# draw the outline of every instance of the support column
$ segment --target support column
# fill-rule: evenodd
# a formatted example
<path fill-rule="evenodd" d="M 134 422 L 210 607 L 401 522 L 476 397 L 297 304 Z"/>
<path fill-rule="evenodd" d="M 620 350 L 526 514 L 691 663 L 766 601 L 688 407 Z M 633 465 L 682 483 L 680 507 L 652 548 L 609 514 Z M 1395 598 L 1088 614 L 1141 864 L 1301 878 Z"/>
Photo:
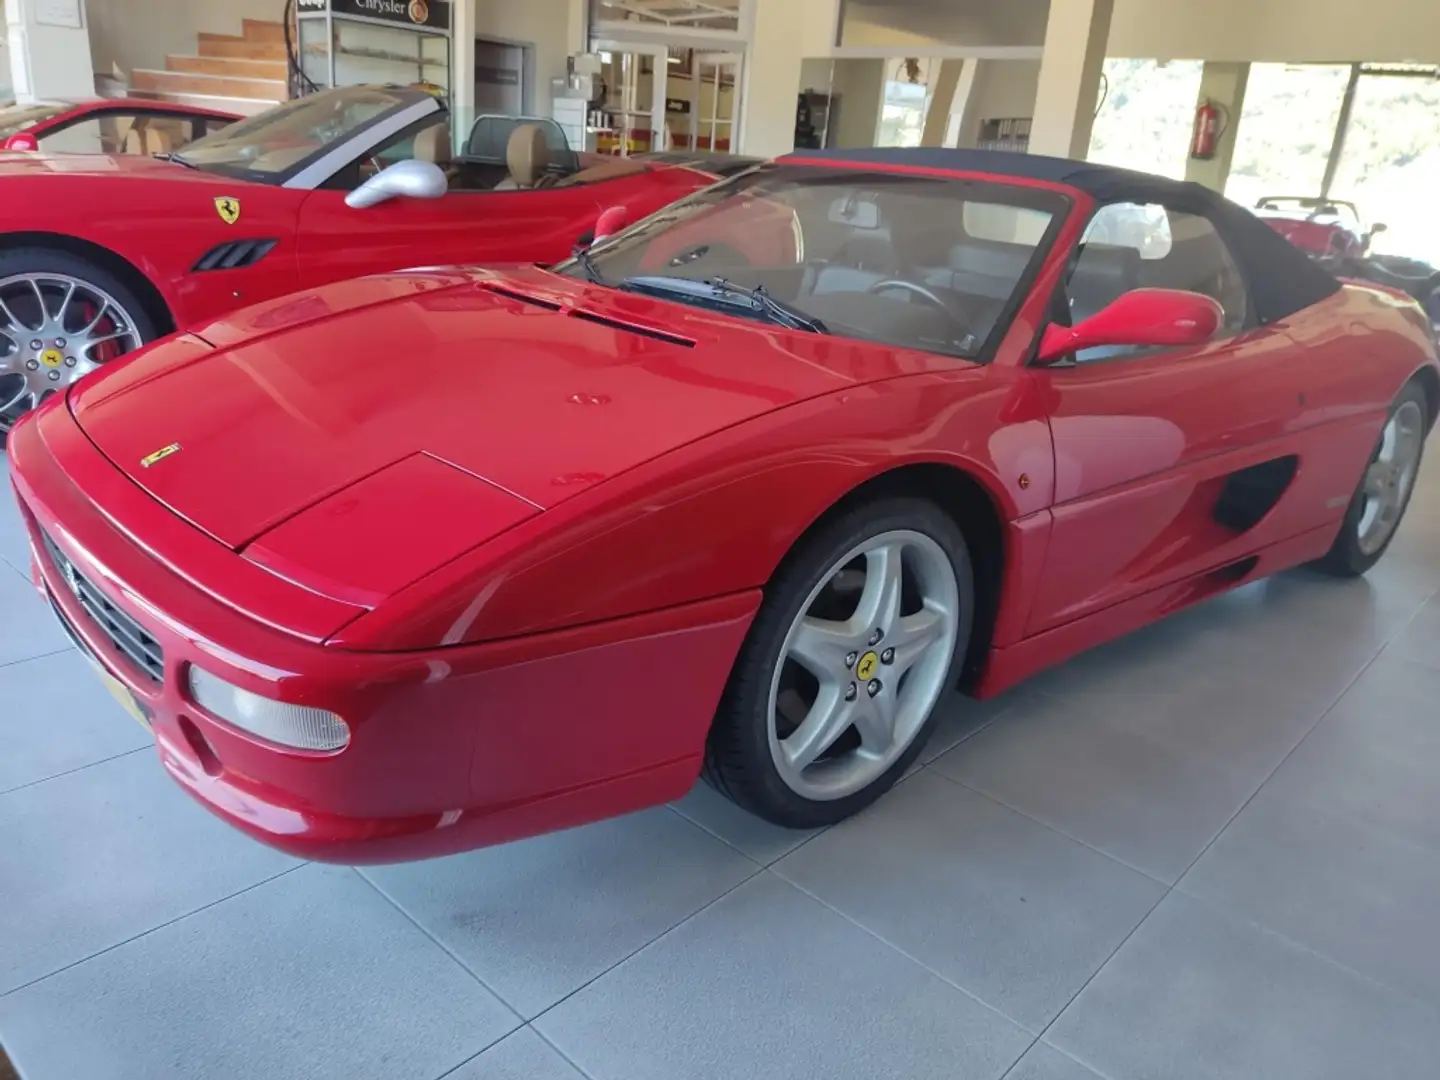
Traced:
<path fill-rule="evenodd" d="M 1219 62 L 1205 61 L 1196 107 L 1208 101 L 1221 111 L 1223 126 L 1216 143 L 1215 156 L 1209 160 L 1186 159 L 1186 179 L 1220 192 L 1224 190 L 1232 165 L 1240 118 L 1242 113 L 1250 66 L 1249 62 Z"/>
<path fill-rule="evenodd" d="M 476 20 L 475 4 L 480 0 L 456 0 L 452 3 L 451 50 L 451 85 L 448 89 L 449 104 L 457 120 L 452 135 L 458 140 L 472 125 L 475 102 L 475 54 Z"/>
<path fill-rule="evenodd" d="M 5 0 L 11 82 L 17 101 L 24 103 L 41 99 L 90 98 L 95 96 L 95 80 L 83 0 L 41 3 L 36 0 Z"/>
<path fill-rule="evenodd" d="M 966 61 L 958 59 L 947 60 L 940 63 L 933 87 L 922 133 L 921 145 L 927 147 L 938 147 L 948 145 L 946 138 L 950 130 L 952 117 L 956 112 L 963 109 L 963 101 L 958 94 Z"/>
<path fill-rule="evenodd" d="M 1051 0 L 1038 85 L 1029 148 L 1032 153 L 1084 159 L 1089 147 L 1114 0 Z"/>
<path fill-rule="evenodd" d="M 802 61 L 806 57 L 823 57 L 833 54 L 839 18 L 839 0 L 750 0 L 751 29 L 745 65 L 744 88 L 739 114 L 739 152 L 770 158 L 793 150 L 797 96 L 800 91 Z"/>

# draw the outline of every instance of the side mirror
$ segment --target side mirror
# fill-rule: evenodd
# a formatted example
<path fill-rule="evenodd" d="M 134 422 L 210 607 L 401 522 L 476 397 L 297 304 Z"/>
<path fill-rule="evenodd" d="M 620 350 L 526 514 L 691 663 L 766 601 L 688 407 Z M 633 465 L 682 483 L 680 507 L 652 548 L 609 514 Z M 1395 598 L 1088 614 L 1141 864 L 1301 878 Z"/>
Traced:
<path fill-rule="evenodd" d="M 1376 235 L 1387 231 L 1387 225 L 1380 222 L 1375 222 L 1370 229 L 1370 235 Z"/>
<path fill-rule="evenodd" d="M 383 169 L 346 196 L 345 204 L 354 209 L 365 209 L 397 197 L 420 199 L 439 199 L 448 192 L 448 182 L 444 171 L 432 162 L 411 159 L 399 162 Z"/>
<path fill-rule="evenodd" d="M 9 137 L 0 145 L 0 149 L 9 151 L 32 152 L 38 151 L 38 142 L 34 135 L 27 132 L 20 132 Z"/>
<path fill-rule="evenodd" d="M 623 206 L 615 206 L 607 209 L 600 215 L 594 230 L 593 242 L 598 243 L 622 230 L 628 223 L 628 209 Z"/>
<path fill-rule="evenodd" d="M 1122 345 L 1160 347 L 1201 344 L 1213 337 L 1223 323 L 1223 309 L 1215 300 L 1197 293 L 1172 289 L 1144 288 L 1125 293 L 1103 309 L 1071 328 L 1049 324 L 1042 337 L 1036 359 L 1039 365 L 1051 364 L 1075 351 L 1093 347 Z"/>

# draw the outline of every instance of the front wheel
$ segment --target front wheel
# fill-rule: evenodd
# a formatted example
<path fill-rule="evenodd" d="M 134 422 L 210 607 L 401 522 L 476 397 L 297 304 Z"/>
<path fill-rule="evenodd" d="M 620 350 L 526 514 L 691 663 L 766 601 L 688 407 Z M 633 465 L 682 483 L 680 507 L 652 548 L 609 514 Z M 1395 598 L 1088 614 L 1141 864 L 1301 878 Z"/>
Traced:
<path fill-rule="evenodd" d="M 16 421 L 50 395 L 63 390 L 102 365 L 132 351 L 156 336 L 155 324 L 132 291 L 110 271 L 72 253 L 40 249 L 19 249 L 0 253 L 0 446 Z"/>
<path fill-rule="evenodd" d="M 1392 405 L 1375 450 L 1355 492 L 1337 536 L 1329 552 L 1315 564 L 1318 569 L 1339 576 L 1359 576 L 1376 564 L 1388 547 L 1407 509 L 1421 461 L 1429 416 L 1428 403 L 1423 389 L 1414 382 L 1408 384 Z"/>
<path fill-rule="evenodd" d="M 879 500 L 844 513 L 807 538 L 774 579 L 737 660 L 708 740 L 705 776 L 710 783 L 741 806 L 774 823 L 796 829 L 830 825 L 859 811 L 892 787 L 919 753 L 934 724 L 937 704 L 951 683 L 955 660 L 968 644 L 974 607 L 971 562 L 962 532 L 946 514 L 926 500 L 906 497 Z"/>

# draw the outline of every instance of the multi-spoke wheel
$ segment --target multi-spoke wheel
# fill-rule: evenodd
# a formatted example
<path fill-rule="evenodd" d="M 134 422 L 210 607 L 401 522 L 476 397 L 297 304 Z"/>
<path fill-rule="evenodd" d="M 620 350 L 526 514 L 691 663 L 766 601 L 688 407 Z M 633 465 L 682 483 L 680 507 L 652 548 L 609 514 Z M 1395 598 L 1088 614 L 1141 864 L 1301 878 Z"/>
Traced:
<path fill-rule="evenodd" d="M 922 747 L 935 715 L 935 706 L 950 685 L 955 658 L 968 642 L 973 606 L 970 562 L 963 536 L 952 520 L 931 503 L 911 498 L 892 498 L 849 511 L 809 538 L 776 576 L 736 665 L 709 740 L 706 775 L 724 793 L 769 820 L 794 827 L 812 827 L 837 821 L 868 805 L 898 779 Z"/>
<path fill-rule="evenodd" d="M 1353 497 L 1340 531 L 1330 551 L 1317 565 L 1326 571 L 1344 576 L 1360 575 L 1375 564 L 1389 545 L 1408 506 L 1420 465 L 1430 415 L 1424 391 L 1413 383 L 1408 385 L 1392 406 L 1382 430 L 1378 444 Z"/>
<path fill-rule="evenodd" d="M 154 336 L 153 326 L 142 306 L 124 285 L 103 269 L 66 253 L 43 251 L 13 251 L 0 256 L 0 440 L 20 416 L 100 366 L 135 349 Z"/>

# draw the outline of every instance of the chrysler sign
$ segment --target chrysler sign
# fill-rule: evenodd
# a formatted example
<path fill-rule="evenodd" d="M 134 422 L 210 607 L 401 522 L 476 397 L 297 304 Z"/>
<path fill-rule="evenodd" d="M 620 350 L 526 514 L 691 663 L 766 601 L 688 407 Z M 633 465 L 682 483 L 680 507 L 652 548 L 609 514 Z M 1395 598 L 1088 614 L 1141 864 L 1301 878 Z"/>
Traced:
<path fill-rule="evenodd" d="M 446 31 L 450 29 L 450 0 L 296 0 L 301 12 L 330 11 L 337 15 L 362 17 L 385 22 L 421 27 L 429 30 Z"/>

